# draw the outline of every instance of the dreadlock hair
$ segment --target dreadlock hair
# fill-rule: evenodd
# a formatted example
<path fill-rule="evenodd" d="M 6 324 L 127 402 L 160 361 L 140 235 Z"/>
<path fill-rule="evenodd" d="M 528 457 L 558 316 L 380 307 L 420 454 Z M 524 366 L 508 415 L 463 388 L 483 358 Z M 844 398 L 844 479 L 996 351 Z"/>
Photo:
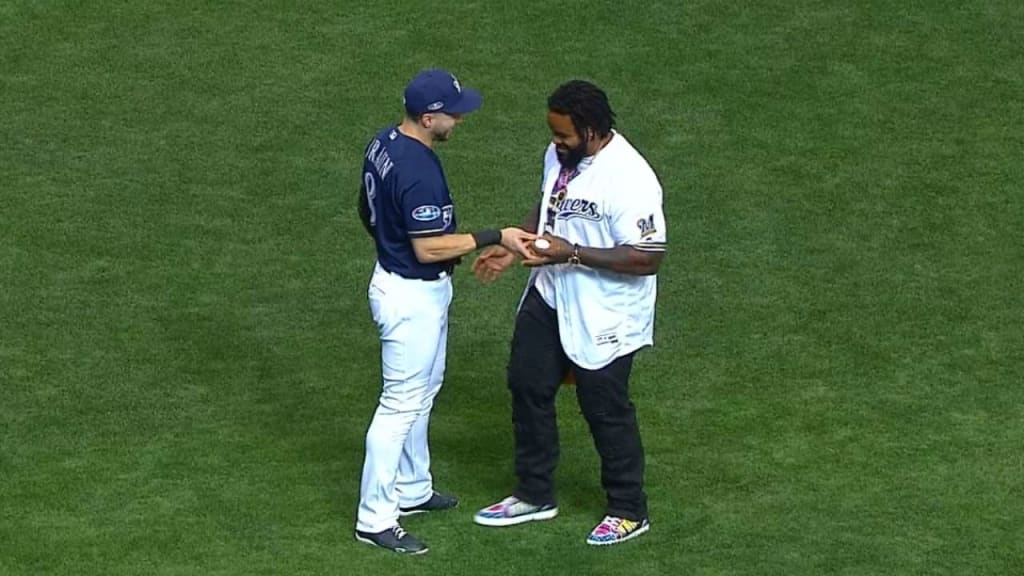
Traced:
<path fill-rule="evenodd" d="M 615 124 L 615 114 L 611 108 L 606 93 L 592 83 L 582 80 L 571 80 L 558 87 L 548 98 L 548 108 L 552 112 L 569 116 L 575 128 L 582 138 L 586 139 L 588 129 L 594 132 L 596 136 L 601 137 L 608 136 Z"/>

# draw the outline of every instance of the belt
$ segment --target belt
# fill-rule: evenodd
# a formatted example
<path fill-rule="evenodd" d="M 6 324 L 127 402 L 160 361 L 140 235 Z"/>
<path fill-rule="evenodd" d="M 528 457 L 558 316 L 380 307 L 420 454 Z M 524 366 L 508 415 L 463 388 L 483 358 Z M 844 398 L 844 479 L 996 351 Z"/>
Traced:
<path fill-rule="evenodd" d="M 453 265 L 444 267 L 440 271 L 420 274 L 404 274 L 396 272 L 388 271 L 390 273 L 406 279 L 428 281 L 437 281 L 451 276 L 454 268 L 454 263 Z"/>
<path fill-rule="evenodd" d="M 451 276 L 451 270 L 442 270 L 436 273 L 422 275 L 412 276 L 403 276 L 403 278 L 420 280 L 425 281 L 438 281 Z"/>

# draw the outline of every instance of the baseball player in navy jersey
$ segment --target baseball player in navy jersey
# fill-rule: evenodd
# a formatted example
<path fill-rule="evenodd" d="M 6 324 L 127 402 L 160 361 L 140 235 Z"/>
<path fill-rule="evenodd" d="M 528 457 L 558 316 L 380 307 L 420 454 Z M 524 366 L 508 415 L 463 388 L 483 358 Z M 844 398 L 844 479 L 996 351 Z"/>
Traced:
<path fill-rule="evenodd" d="M 547 118 L 553 141 L 545 152 L 541 199 L 524 227 L 544 234 L 530 245 L 534 255 L 522 262 L 533 269 L 516 317 L 508 374 L 514 428 L 516 485 L 510 496 L 478 512 L 473 521 L 484 526 L 504 526 L 554 518 L 558 512 L 553 474 L 560 454 L 554 397 L 569 370 L 575 376 L 577 398 L 601 460 L 601 482 L 608 498 L 604 517 L 585 539 L 589 545 L 608 545 L 624 542 L 649 530 L 647 500 L 643 489 L 644 455 L 634 406 L 629 398 L 628 383 L 635 351 L 652 344 L 657 272 L 667 246 L 661 187 L 653 170 L 626 138 L 614 129 L 614 114 L 603 91 L 591 83 L 573 80 L 557 88 L 549 98 Z M 479 254 L 473 269 L 483 282 L 490 282 L 515 261 L 516 255 L 503 247 L 492 247 Z"/>
<path fill-rule="evenodd" d="M 382 350 L 382 392 L 367 435 L 355 536 L 358 541 L 403 553 L 418 554 L 428 551 L 427 545 L 402 529 L 397 520 L 400 516 L 457 507 L 456 498 L 433 490 L 427 437 L 430 412 L 444 376 L 449 305 L 452 298 L 451 273 L 461 257 L 485 246 L 498 245 L 509 251 L 530 255 L 525 243 L 536 236 L 517 228 L 485 230 L 471 234 L 457 233 L 455 208 L 439 158 L 433 152 L 435 142 L 448 140 L 464 115 L 477 109 L 483 99 L 478 91 L 462 87 L 456 77 L 444 70 L 427 70 L 414 77 L 404 90 L 405 116 L 400 124 L 377 132 L 366 148 L 359 202 L 360 218 L 376 244 L 377 259 L 368 290 L 371 312 L 380 334 Z"/>

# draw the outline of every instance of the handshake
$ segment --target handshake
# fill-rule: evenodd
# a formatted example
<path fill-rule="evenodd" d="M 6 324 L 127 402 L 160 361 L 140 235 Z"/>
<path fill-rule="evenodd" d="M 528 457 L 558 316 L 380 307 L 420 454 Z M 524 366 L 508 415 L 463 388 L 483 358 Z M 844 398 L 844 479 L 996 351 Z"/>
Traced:
<path fill-rule="evenodd" d="M 474 262 L 472 268 L 474 274 L 482 284 L 491 284 L 520 257 L 524 266 L 532 267 L 567 262 L 573 253 L 573 245 L 562 238 L 546 234 L 539 236 L 516 227 L 501 229 L 501 244 L 489 246 L 480 253 Z"/>

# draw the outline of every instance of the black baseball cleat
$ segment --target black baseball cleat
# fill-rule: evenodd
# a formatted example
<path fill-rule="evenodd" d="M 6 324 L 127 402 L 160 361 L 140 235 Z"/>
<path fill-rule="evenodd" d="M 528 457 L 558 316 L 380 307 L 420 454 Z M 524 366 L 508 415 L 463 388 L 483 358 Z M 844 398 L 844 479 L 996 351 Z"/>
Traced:
<path fill-rule="evenodd" d="M 363 532 L 355 530 L 355 540 L 363 543 L 387 549 L 397 553 L 413 555 L 425 554 L 429 549 L 426 545 L 406 532 L 401 526 L 397 525 L 389 529 L 376 533 Z"/>
<path fill-rule="evenodd" d="M 418 505 L 406 508 L 400 508 L 399 511 L 400 516 L 408 516 L 420 513 L 453 509 L 457 507 L 459 502 L 454 496 L 437 492 L 435 491 L 427 501 Z"/>

